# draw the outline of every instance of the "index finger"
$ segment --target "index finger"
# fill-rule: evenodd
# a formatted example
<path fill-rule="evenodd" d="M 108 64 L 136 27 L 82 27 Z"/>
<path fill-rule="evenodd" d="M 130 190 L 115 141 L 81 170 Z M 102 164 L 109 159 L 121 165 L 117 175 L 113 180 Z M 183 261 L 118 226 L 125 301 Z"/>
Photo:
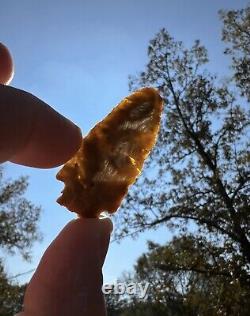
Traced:
<path fill-rule="evenodd" d="M 31 94 L 21 90 L 8 86 L 0 85 L 0 163 L 8 160 L 23 165 L 42 168 L 48 168 L 57 166 L 67 161 L 77 150 L 80 146 L 82 138 L 80 129 L 69 120 L 61 115 L 44 102 Z"/>

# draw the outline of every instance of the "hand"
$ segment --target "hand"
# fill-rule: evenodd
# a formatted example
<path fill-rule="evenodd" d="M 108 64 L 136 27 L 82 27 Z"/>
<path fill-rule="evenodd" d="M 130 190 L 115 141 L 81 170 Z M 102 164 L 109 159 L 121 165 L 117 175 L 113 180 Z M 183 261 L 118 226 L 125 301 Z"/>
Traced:
<path fill-rule="evenodd" d="M 4 85 L 9 82 L 13 75 L 13 64 L 7 48 L 0 43 L 0 163 L 8 160 L 23 165 L 42 168 L 48 168 L 57 166 L 67 161 L 77 150 L 80 146 L 82 140 L 80 129 L 70 121 L 61 115 L 44 102 L 27 92 L 11 87 Z"/>
<path fill-rule="evenodd" d="M 102 267 L 108 248 L 112 224 L 109 219 L 83 219 L 79 218 L 70 222 L 50 245 L 43 256 L 26 290 L 24 302 L 24 311 L 18 314 L 24 316 L 81 316 L 85 315 L 92 316 L 101 316 L 106 315 L 103 295 L 101 291 L 102 283 Z M 55 111 L 45 103 L 29 93 L 7 86 L 13 75 L 13 64 L 7 48 L 0 43 L 0 162 L 9 161 L 33 167 L 47 168 L 59 165 L 68 160 L 80 146 L 81 140 L 81 134 L 78 127 Z"/>

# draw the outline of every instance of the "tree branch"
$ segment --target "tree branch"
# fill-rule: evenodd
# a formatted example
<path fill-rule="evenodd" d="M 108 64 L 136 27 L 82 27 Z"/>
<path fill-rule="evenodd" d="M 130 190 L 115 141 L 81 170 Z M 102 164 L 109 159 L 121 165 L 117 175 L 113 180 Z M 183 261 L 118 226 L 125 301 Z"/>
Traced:
<path fill-rule="evenodd" d="M 238 186 L 235 190 L 231 198 L 231 199 L 233 202 L 235 198 L 238 193 L 250 179 L 250 177 L 246 177 L 245 179 L 242 178 Z"/>
<path fill-rule="evenodd" d="M 188 215 L 170 214 L 172 215 L 167 215 L 162 218 L 146 224 L 146 226 L 152 227 L 161 223 L 166 222 L 172 219 L 172 218 L 193 220 L 198 222 L 202 224 L 205 224 L 210 227 L 214 227 L 215 229 L 219 231 L 223 234 L 228 236 L 234 240 L 234 241 L 239 242 L 238 236 L 231 232 L 225 229 L 221 226 L 217 224 L 213 221 L 207 219 L 195 217 L 195 216 Z M 194 211 L 190 209 L 190 212 Z"/>
<path fill-rule="evenodd" d="M 195 132 L 190 128 L 185 120 L 181 110 L 179 99 L 176 94 L 173 86 L 169 71 L 168 60 L 166 55 L 166 68 L 168 84 L 171 93 L 172 93 L 178 114 L 179 114 L 181 121 L 186 131 L 190 137 L 194 142 L 196 146 L 198 153 L 210 170 L 212 171 L 214 179 L 218 192 L 225 204 L 230 213 L 233 224 L 234 230 L 238 237 L 237 239 L 240 244 L 241 249 L 243 254 L 250 264 L 250 243 L 240 225 L 240 222 L 235 209 L 234 210 L 233 202 L 230 198 L 219 176 L 219 172 L 210 155 L 205 149 L 203 145 Z"/>
<path fill-rule="evenodd" d="M 206 269 L 202 269 L 194 267 L 195 266 L 187 267 L 169 266 L 165 264 L 157 264 L 156 267 L 157 268 L 161 270 L 166 272 L 173 271 L 193 272 L 202 274 L 219 276 L 223 276 L 232 278 L 231 274 L 228 272 L 219 271 Z"/>

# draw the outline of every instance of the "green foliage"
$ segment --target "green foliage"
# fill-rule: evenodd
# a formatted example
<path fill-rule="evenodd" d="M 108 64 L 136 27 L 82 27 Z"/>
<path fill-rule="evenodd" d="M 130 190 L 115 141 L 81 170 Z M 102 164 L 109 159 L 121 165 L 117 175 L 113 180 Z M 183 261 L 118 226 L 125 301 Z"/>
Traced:
<path fill-rule="evenodd" d="M 250 291 L 250 169 L 249 135 L 250 129 L 249 92 L 249 6 L 244 10 L 220 12 L 224 24 L 223 40 L 230 45 L 226 51 L 232 58 L 233 76 L 224 83 L 205 69 L 208 62 L 208 54 L 204 46 L 197 40 L 191 48 L 185 48 L 183 43 L 172 38 L 165 29 L 161 29 L 149 43 L 148 52 L 148 62 L 143 72 L 130 78 L 130 90 L 143 86 L 153 86 L 158 88 L 165 102 L 165 107 L 158 142 L 146 165 L 143 175 L 129 193 L 116 219 L 118 228 L 115 238 L 119 239 L 129 234 L 135 236 L 148 229 L 156 229 L 159 225 L 163 225 L 179 237 L 163 250 L 158 246 L 160 253 L 156 256 L 159 266 L 148 263 L 144 278 L 148 280 L 172 287 L 173 292 L 179 292 L 180 282 L 178 278 L 182 275 L 185 280 L 194 280 L 184 297 L 189 303 L 182 306 L 194 306 L 190 313 L 202 315 L 216 315 L 216 309 L 223 315 L 244 315 Z M 159 301 L 167 298 L 167 292 L 159 292 L 162 297 Z M 144 259 L 142 273 L 148 261 Z M 186 309 L 184 314 L 189 315 Z M 164 265 L 160 266 L 163 259 Z"/>
<path fill-rule="evenodd" d="M 171 303 L 171 309 L 167 306 L 162 303 L 150 300 L 152 299 L 142 300 L 138 299 L 136 295 L 129 298 L 124 295 L 111 293 L 106 295 L 105 296 L 106 304 L 107 308 L 107 312 L 108 316 L 149 316 L 175 316 L 180 315 L 172 313 L 174 309 Z M 179 305 L 175 301 L 174 304 L 179 311 Z M 129 283 L 130 279 L 125 279 L 122 281 Z M 138 277 L 135 275 L 133 279 L 134 280 Z"/>
<path fill-rule="evenodd" d="M 229 269 L 228 265 L 234 263 L 226 261 L 223 257 L 216 253 L 218 250 L 214 245 L 200 238 L 196 238 L 190 235 L 178 238 L 174 238 L 169 244 L 162 246 L 149 242 L 149 252 L 140 257 L 136 266 L 136 274 L 139 279 L 143 281 L 150 279 L 151 286 L 149 295 L 153 301 L 163 303 L 166 307 L 173 306 L 174 301 L 179 306 L 178 315 L 202 315 L 206 316 L 221 315 L 248 315 L 250 304 L 250 292 L 248 286 L 239 280 L 235 278 L 233 274 L 228 273 Z"/>
<path fill-rule="evenodd" d="M 37 225 L 39 219 L 41 208 L 35 206 L 23 196 L 28 186 L 27 178 L 21 177 L 16 180 L 5 181 L 3 177 L 3 168 L 0 168 L 0 247 L 12 253 L 19 251 L 25 259 L 29 259 L 30 249 L 33 242 L 40 239 L 40 236 Z"/>
<path fill-rule="evenodd" d="M 2 264 L 0 260 L 0 315 L 3 316 L 12 316 L 16 313 L 20 312 L 22 308 L 23 297 L 25 289 L 25 286 L 20 286 L 9 281 L 7 276 L 4 271 L 3 265 Z"/>
<path fill-rule="evenodd" d="M 229 44 L 224 53 L 232 56 L 232 65 L 234 73 L 234 77 L 236 81 L 237 85 L 241 92 L 242 96 L 246 96 L 250 102 L 250 7 L 247 8 L 239 10 L 224 11 L 222 10 L 220 11 L 220 15 L 224 25 L 222 36 L 223 41 Z"/>
<path fill-rule="evenodd" d="M 158 304 L 150 302 L 133 302 L 133 303 L 126 307 L 124 311 L 120 314 L 116 314 L 116 316 L 176 316 L 173 314 L 169 314 L 167 308 L 161 304 Z"/>
<path fill-rule="evenodd" d="M 250 303 L 250 293 L 248 285 L 235 278 L 233 274 L 229 273 L 230 265 L 234 262 L 229 262 L 222 256 L 215 253 L 219 250 L 212 243 L 200 238 L 190 235 L 175 238 L 169 243 L 163 246 L 150 242 L 148 244 L 148 251 L 141 256 L 137 261 L 134 274 L 122 281 L 129 283 L 131 280 L 142 283 L 149 282 L 150 284 L 146 299 L 140 300 L 137 296 L 127 297 L 110 294 L 110 297 L 106 300 L 108 308 L 108 316 L 116 315 L 117 316 L 138 316 L 143 315 L 158 316 L 162 315 L 167 316 L 197 316 L 236 315 L 245 316 L 249 315 Z"/>
<path fill-rule="evenodd" d="M 30 249 L 33 242 L 41 238 L 37 225 L 39 218 L 41 209 L 35 206 L 24 197 L 24 194 L 28 185 L 27 178 L 21 177 L 15 180 L 4 180 L 2 167 L 0 167 L 0 247 L 3 252 L 12 254 L 18 252 L 22 255 L 25 260 L 30 259 Z M 12 316 L 21 310 L 23 297 L 25 286 L 20 286 L 10 281 L 4 270 L 3 263 L 0 258 L 0 316 Z"/>
<path fill-rule="evenodd" d="M 124 299 L 122 295 L 118 294 L 114 294 L 112 290 L 110 294 L 105 294 L 105 298 L 108 316 L 120 316 L 126 307 L 127 303 L 126 299 Z"/>

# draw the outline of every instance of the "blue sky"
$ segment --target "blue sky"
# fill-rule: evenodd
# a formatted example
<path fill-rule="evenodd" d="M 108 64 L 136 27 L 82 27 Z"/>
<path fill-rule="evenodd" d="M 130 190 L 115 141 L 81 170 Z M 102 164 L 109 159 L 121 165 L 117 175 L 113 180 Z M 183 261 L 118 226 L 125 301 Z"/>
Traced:
<path fill-rule="evenodd" d="M 243 8 L 249 1 L 237 0 L 212 0 L 208 1 L 188 0 L 85 0 L 52 0 L 24 0 L 20 1 L 12 0 L 6 1 L 0 0 L 0 40 L 10 48 L 15 61 L 16 73 L 12 85 L 35 94 L 81 127 L 84 134 L 101 119 L 124 97 L 128 94 L 128 74 L 135 74 L 142 70 L 147 61 L 146 51 L 148 42 L 164 26 L 176 39 L 181 40 L 188 46 L 196 39 L 200 39 L 208 49 L 210 58 L 209 69 L 213 72 L 224 74 L 227 70 L 228 62 L 222 54 L 223 48 L 220 41 L 221 24 L 218 18 L 218 9 Z M 41 205 L 43 210 L 39 226 L 44 237 L 43 242 L 34 244 L 32 262 L 26 264 L 18 255 L 6 257 L 7 272 L 13 275 L 32 269 L 37 265 L 45 249 L 66 223 L 75 216 L 55 203 L 63 185 L 54 179 L 58 169 L 42 170 L 27 168 L 8 163 L 5 166 L 6 176 L 15 178 L 20 175 L 28 175 L 30 184 L 26 196 L 37 205 Z M 128 239 L 119 244 L 112 243 L 104 267 L 104 282 L 110 282 L 120 276 L 123 271 L 131 269 L 136 259 L 146 248 L 146 240 L 150 239 L 162 243 L 169 239 L 171 235 L 166 229 L 162 228 L 155 232 L 149 232 L 142 235 L 135 241 Z M 17 279 L 21 282 L 28 281 L 31 273 Z"/>

